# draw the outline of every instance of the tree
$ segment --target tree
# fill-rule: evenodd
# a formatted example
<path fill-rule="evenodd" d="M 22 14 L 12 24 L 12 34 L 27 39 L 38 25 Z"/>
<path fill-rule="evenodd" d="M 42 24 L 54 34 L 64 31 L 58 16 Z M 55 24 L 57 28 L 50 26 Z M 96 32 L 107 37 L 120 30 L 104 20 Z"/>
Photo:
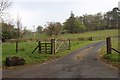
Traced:
<path fill-rule="evenodd" d="M 58 35 L 61 34 L 61 32 L 62 28 L 61 23 L 57 22 L 55 24 L 55 30 L 54 33 L 56 37 Z"/>
<path fill-rule="evenodd" d="M 86 29 L 85 25 L 84 25 L 79 21 L 81 20 L 75 19 L 74 25 L 75 27 L 75 33 L 81 33 L 85 31 Z"/>
<path fill-rule="evenodd" d="M 5 23 L 2 23 L 2 41 L 5 41 L 5 39 L 12 39 L 17 37 L 17 29 L 14 28 L 14 25 L 9 24 Z"/>
<path fill-rule="evenodd" d="M 43 27 L 39 25 L 36 30 L 38 34 L 39 33 L 42 33 L 43 29 Z"/>
<path fill-rule="evenodd" d="M 58 22 L 49 22 L 45 29 L 46 34 L 50 36 L 56 36 L 60 34 L 61 32 L 62 27 L 60 23 Z"/>
<path fill-rule="evenodd" d="M 6 11 L 11 5 L 13 3 L 8 1 L 10 0 L 1 0 L 0 3 L 0 32 L 1 36 L 0 36 L 2 39 L 3 42 L 6 38 L 7 39 L 12 38 L 16 36 L 15 32 L 13 27 L 15 27 L 13 25 L 5 23 L 3 20 L 3 16 L 7 16 L 6 15 L 5 13 L 5 9 Z M 2 31 L 1 32 L 1 30 L 2 30 Z M 5 15 L 4 15 L 4 14 L 5 14 Z"/>
<path fill-rule="evenodd" d="M 112 9 L 114 10 L 111 11 L 112 16 L 111 14 L 112 18 L 112 21 L 111 19 L 112 25 L 112 27 L 116 29 L 117 27 L 118 29 L 118 22 L 120 14 L 120 12 L 118 8 L 116 7 Z"/>
<path fill-rule="evenodd" d="M 74 15 L 71 11 L 71 14 L 69 18 L 70 19 L 65 20 L 67 21 L 63 23 L 64 27 L 63 30 L 67 30 L 68 32 L 69 33 L 73 33 L 71 34 L 75 33 L 78 33 L 83 32 L 87 29 L 86 28 L 82 22 L 79 21 L 81 20 L 77 17 L 74 17 Z"/>
<path fill-rule="evenodd" d="M 92 23 L 94 19 L 94 15 L 89 14 L 91 15 L 84 14 L 86 15 L 83 15 L 83 23 L 86 27 L 86 30 L 89 31 L 94 29 L 93 24 Z"/>
<path fill-rule="evenodd" d="M 109 29 L 111 28 L 111 11 L 109 11 L 105 14 L 104 15 L 104 19 L 106 22 L 106 28 Z"/>
<path fill-rule="evenodd" d="M 118 28 L 118 26 L 120 18 L 120 11 L 116 6 L 115 9 L 114 7 L 112 11 L 108 11 L 104 16 L 105 16 L 104 19 L 106 20 L 106 24 L 108 29 L 113 29 L 114 27 L 114 29 Z"/>
<path fill-rule="evenodd" d="M 31 31 L 26 29 L 26 27 L 24 27 L 23 32 L 24 37 L 25 35 L 29 35 L 33 33 Z"/>
<path fill-rule="evenodd" d="M 5 10 L 7 10 L 11 5 L 13 3 L 8 1 L 10 0 L 1 0 L 0 3 L 0 17 L 2 20 L 2 17 L 5 12 Z"/>
<path fill-rule="evenodd" d="M 22 37 L 21 33 L 22 25 L 21 20 L 19 16 L 17 16 L 17 32 L 18 38 Z"/>
<path fill-rule="evenodd" d="M 70 33 L 75 33 L 74 23 L 75 19 L 74 15 L 71 11 L 71 14 L 69 18 L 70 19 L 65 20 L 67 21 L 63 23 L 64 25 L 64 30 L 67 30 L 69 34 Z"/>
<path fill-rule="evenodd" d="M 93 25 L 90 27 L 93 27 L 93 30 L 101 30 L 102 28 L 102 14 L 100 13 L 98 13 L 94 15 L 94 18 L 92 22 Z"/>

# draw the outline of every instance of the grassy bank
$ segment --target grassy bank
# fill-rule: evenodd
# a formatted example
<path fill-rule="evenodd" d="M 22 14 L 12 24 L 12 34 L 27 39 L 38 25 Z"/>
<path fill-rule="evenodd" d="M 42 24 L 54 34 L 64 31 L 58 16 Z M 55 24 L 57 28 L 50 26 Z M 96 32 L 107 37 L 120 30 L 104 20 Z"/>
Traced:
<path fill-rule="evenodd" d="M 106 45 L 102 47 L 100 53 L 100 54 L 107 63 L 113 65 L 114 66 L 118 66 L 116 67 L 120 66 L 120 61 L 119 63 L 120 55 L 120 54 L 116 52 L 113 50 L 112 49 L 112 54 L 107 54 L 106 47 Z M 113 48 L 117 50 L 118 50 L 118 39 L 113 39 L 111 40 L 112 48 Z"/>

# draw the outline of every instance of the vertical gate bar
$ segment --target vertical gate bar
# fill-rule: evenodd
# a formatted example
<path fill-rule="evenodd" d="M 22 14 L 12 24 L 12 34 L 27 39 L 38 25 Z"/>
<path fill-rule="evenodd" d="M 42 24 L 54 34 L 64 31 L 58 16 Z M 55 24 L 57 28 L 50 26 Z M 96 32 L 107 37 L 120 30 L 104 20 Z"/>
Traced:
<path fill-rule="evenodd" d="M 55 39 L 51 39 L 51 54 L 55 54 Z"/>
<path fill-rule="evenodd" d="M 40 48 L 38 50 L 40 54 L 41 52 L 41 42 L 39 40 L 38 44 L 38 48 Z"/>
<path fill-rule="evenodd" d="M 47 43 L 45 41 L 45 52 L 47 55 Z"/>
<path fill-rule="evenodd" d="M 16 53 L 18 53 L 18 41 L 16 41 Z"/>
<path fill-rule="evenodd" d="M 52 54 L 53 47 L 52 42 L 52 38 L 51 41 L 51 50 L 50 54 Z"/>

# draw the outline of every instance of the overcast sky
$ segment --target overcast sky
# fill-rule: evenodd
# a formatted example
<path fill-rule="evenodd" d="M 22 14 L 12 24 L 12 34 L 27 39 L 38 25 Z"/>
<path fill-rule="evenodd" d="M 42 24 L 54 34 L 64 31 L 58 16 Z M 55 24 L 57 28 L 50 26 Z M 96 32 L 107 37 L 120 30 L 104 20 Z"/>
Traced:
<path fill-rule="evenodd" d="M 102 12 L 103 13 L 113 9 L 114 7 L 118 7 L 118 4 L 119 0 L 14 0 L 13 3 L 12 7 L 10 8 L 9 13 L 12 17 L 16 19 L 17 14 L 19 14 L 19 16 L 21 19 L 21 21 L 24 28 L 25 26 L 29 29 L 33 29 L 33 26 L 37 27 L 37 25 L 41 25 L 43 26 L 49 22 L 61 22 L 61 23 L 65 21 L 68 17 L 69 18 L 71 12 L 72 10 L 76 17 L 77 16 L 82 16 L 82 15 L 87 13 L 88 14 L 94 14 L 100 12 Z"/>

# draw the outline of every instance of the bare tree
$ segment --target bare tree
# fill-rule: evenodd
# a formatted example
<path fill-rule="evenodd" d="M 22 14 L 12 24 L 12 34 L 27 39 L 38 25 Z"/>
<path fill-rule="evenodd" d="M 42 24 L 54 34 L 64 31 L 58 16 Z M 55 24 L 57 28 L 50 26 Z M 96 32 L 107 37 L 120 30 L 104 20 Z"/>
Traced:
<path fill-rule="evenodd" d="M 11 6 L 12 2 L 9 2 L 9 0 L 1 0 L 0 3 L 0 14 L 1 14 L 7 9 Z"/>
<path fill-rule="evenodd" d="M 20 19 L 19 15 L 17 15 L 17 28 L 18 38 L 22 37 L 21 34 L 21 32 L 20 32 L 22 28 L 21 17 Z"/>
<path fill-rule="evenodd" d="M 5 14 L 5 10 L 7 10 L 12 5 L 12 2 L 10 2 L 9 0 L 0 0 L 0 18 L 1 20 L 4 20 L 1 18 L 7 14 Z M 5 15 L 4 15 L 5 14 Z"/>
<path fill-rule="evenodd" d="M 62 29 L 61 23 L 57 22 L 49 22 L 47 27 L 46 25 L 46 29 L 45 29 L 47 34 L 50 36 L 56 36 L 60 34 L 61 33 L 61 29 Z"/>

